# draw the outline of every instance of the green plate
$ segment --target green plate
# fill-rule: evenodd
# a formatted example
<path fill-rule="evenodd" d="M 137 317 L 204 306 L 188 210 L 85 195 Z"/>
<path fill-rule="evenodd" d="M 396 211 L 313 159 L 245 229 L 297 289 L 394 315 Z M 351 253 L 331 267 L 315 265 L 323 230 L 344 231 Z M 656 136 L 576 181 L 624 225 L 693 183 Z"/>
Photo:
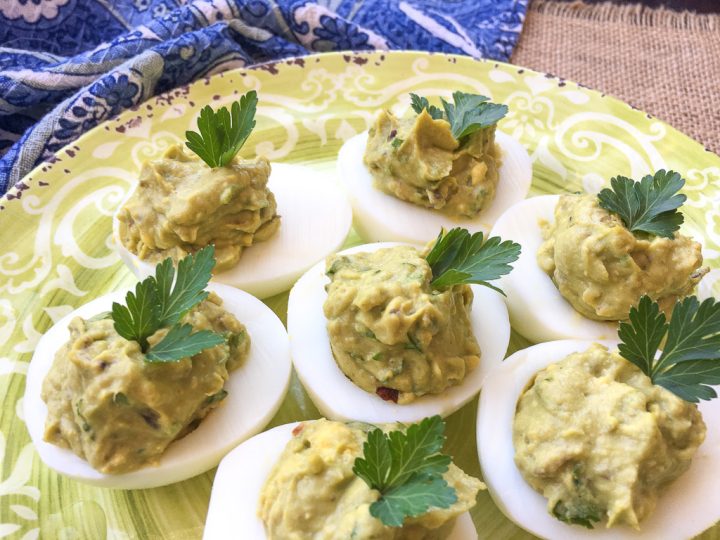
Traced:
<path fill-rule="evenodd" d="M 615 99 L 547 75 L 509 65 L 457 56 L 408 52 L 385 53 L 316 55 L 224 73 L 153 99 L 92 130 L 58 153 L 53 163 L 38 167 L 0 201 L 0 246 L 0 344 L 0 395 L 5 396 L 0 415 L 0 537 L 27 540 L 38 538 L 122 539 L 201 538 L 214 471 L 164 488 L 133 491 L 115 491 L 87 486 L 63 478 L 43 466 L 29 441 L 21 406 L 27 366 L 38 338 L 59 318 L 98 295 L 131 285 L 135 281 L 111 247 L 111 217 L 145 160 L 160 156 L 167 145 L 180 141 L 202 106 L 222 104 L 249 90 L 257 89 L 260 99 L 256 129 L 244 149 L 245 154 L 261 153 L 273 160 L 299 163 L 325 170 L 334 170 L 334 159 L 343 141 L 368 127 L 376 111 L 407 99 L 407 92 L 448 96 L 451 89 L 479 92 L 511 107 L 500 128 L 523 142 L 534 161 L 531 195 L 596 189 L 618 173 L 636 178 L 662 167 L 677 170 L 687 178 L 684 232 L 702 240 L 708 265 L 720 269 L 720 158 L 666 124 Z M 449 451 L 465 471 L 480 476 L 475 441 L 475 401 L 449 417 Z M 484 491 L 473 513 L 481 538 L 522 538 L 531 537 L 506 519 Z M 295 378 L 287 397 L 271 426 L 319 415 Z M 287 293 L 268 299 L 267 304 L 285 319 Z M 510 352 L 528 343 L 513 335 Z M 702 538 L 720 538 L 718 525 Z M 346 245 L 360 243 L 354 233 Z"/>

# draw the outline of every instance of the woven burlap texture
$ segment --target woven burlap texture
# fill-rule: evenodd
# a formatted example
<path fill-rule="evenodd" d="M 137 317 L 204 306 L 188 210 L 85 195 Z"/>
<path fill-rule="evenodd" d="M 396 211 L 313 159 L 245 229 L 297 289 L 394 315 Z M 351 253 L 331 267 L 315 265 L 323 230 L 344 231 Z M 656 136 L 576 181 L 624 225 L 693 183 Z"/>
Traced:
<path fill-rule="evenodd" d="M 698 141 L 711 151 L 720 154 L 720 15 L 700 15 L 689 12 L 677 12 L 665 9 L 652 9 L 639 5 L 567 3 L 548 0 L 533 0 L 530 5 L 519 44 L 512 58 L 513 63 L 574 81 L 614 96 L 659 118 Z"/>

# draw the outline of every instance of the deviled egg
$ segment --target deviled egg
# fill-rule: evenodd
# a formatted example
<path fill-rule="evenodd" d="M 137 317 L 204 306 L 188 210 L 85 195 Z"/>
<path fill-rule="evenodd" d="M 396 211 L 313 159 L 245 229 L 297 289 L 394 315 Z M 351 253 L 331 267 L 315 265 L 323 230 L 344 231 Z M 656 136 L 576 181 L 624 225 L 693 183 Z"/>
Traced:
<path fill-rule="evenodd" d="M 243 537 L 249 540 L 262 540 L 269 538 L 261 515 L 262 494 L 266 484 L 278 467 L 278 462 L 288 446 L 302 441 L 304 429 L 318 423 L 324 428 L 336 426 L 345 433 L 350 426 L 322 420 L 282 425 L 260 434 L 243 443 L 225 457 L 218 468 L 213 485 L 203 540 L 219 540 L 235 538 L 241 529 Z M 328 481 L 327 491 L 316 496 L 298 497 L 286 492 L 296 504 L 308 509 L 317 503 L 319 515 L 312 523 L 317 523 L 323 512 L 332 509 L 324 505 L 330 498 L 326 493 L 354 486 L 334 498 L 337 503 L 369 491 L 360 480 L 338 482 L 339 474 L 331 462 L 336 459 L 344 466 L 351 465 L 358 450 L 341 444 L 342 439 L 331 437 L 324 440 L 325 444 L 307 450 L 308 455 L 315 455 L 313 469 L 299 463 L 295 473 L 306 478 L 301 484 L 307 489 L 324 479 Z M 478 536 L 468 511 L 459 513 L 448 510 L 436 510 L 439 519 L 433 523 L 436 528 L 446 520 L 456 515 L 454 526 L 445 538 L 449 540 L 473 540 Z M 363 502 L 344 508 L 349 514 L 348 519 L 367 524 L 373 522 L 369 515 L 361 516 L 368 513 L 368 502 Z M 330 516 L 334 523 L 342 521 L 343 515 L 336 511 Z M 380 527 L 383 534 L 382 538 L 396 536 Z M 296 463 L 302 454 L 296 454 L 292 457 Z M 288 509 L 288 520 L 292 519 L 292 510 Z"/>
<path fill-rule="evenodd" d="M 454 92 L 455 105 L 444 102 L 445 112 L 412 94 L 413 108 L 417 116 L 399 118 L 388 111 L 382 111 L 371 130 L 353 137 L 345 142 L 338 155 L 338 172 L 349 194 L 354 212 L 355 228 L 366 241 L 397 241 L 420 244 L 430 241 L 441 227 L 459 226 L 474 232 L 481 231 L 487 233 L 504 210 L 527 196 L 532 176 L 531 161 L 525 149 L 513 138 L 495 129 L 495 123 L 508 109 L 503 105 L 490 104 L 485 97 Z M 473 101 L 473 106 L 465 104 L 463 113 L 454 113 L 458 103 Z"/>
<path fill-rule="evenodd" d="M 350 230 L 352 223 L 352 210 L 342 190 L 331 176 L 303 166 L 289 164 L 273 163 L 268 188 L 274 193 L 280 218 L 280 224 L 276 233 L 267 239 L 244 250 L 237 264 L 212 276 L 214 281 L 234 286 L 262 299 L 286 290 L 310 266 L 341 247 Z M 120 223 L 118 215 L 122 208 L 122 204 L 113 218 L 113 235 L 116 247 L 123 261 L 140 280 L 154 271 L 154 264 L 141 259 L 125 247 L 120 239 Z"/>
<path fill-rule="evenodd" d="M 506 307 L 501 295 L 490 288 L 476 285 L 445 288 L 443 293 L 429 285 L 431 269 L 415 248 L 393 243 L 378 243 L 358 246 L 341 252 L 325 263 L 317 264 L 301 277 L 291 291 L 288 306 L 288 325 L 293 363 L 300 379 L 315 404 L 324 416 L 338 420 L 358 420 L 373 423 L 397 421 L 411 422 L 437 414 L 446 416 L 463 406 L 479 391 L 487 374 L 501 364 L 509 342 L 510 328 Z M 334 279 L 342 273 L 347 282 Z"/>
<path fill-rule="evenodd" d="M 257 98 L 253 90 L 232 105 L 233 124 L 231 134 L 224 133 L 230 125 L 230 114 L 225 107 L 215 112 L 209 106 L 202 109 L 198 123 L 200 133 L 188 132 L 186 146 L 176 145 L 169 148 L 161 159 L 146 162 L 139 174 L 139 180 L 115 213 L 113 221 L 113 238 L 121 258 L 140 279 L 152 274 L 155 263 L 167 257 L 177 260 L 210 244 L 215 245 L 217 258 L 215 281 L 235 286 L 259 297 L 266 297 L 287 290 L 300 274 L 313 264 L 341 246 L 351 227 L 352 211 L 341 188 L 332 177 L 309 168 L 290 164 L 271 164 L 266 158 L 240 159 L 235 156 L 255 125 L 254 116 Z"/>
<path fill-rule="evenodd" d="M 513 326 L 524 336 L 535 341 L 570 338 L 587 339 L 607 339 L 613 336 L 617 321 L 626 318 L 629 309 L 637 304 L 644 294 L 659 303 L 661 309 L 669 313 L 676 301 L 692 293 L 709 268 L 703 267 L 702 245 L 678 232 L 684 216 L 676 210 L 686 199 L 678 192 L 685 183 L 677 172 L 660 170 L 638 182 L 621 176 L 611 179 L 611 188 L 604 189 L 598 194 L 576 194 L 536 197 L 520 202 L 507 210 L 493 228 L 493 233 L 516 239 L 524 246 L 517 270 L 503 279 Z"/>
<path fill-rule="evenodd" d="M 720 519 L 720 493 L 717 489 L 715 472 L 720 464 L 720 400 L 702 401 L 697 407 L 654 385 L 635 366 L 617 357 L 610 342 L 599 344 L 590 341 L 562 340 L 539 344 L 515 353 L 490 375 L 480 399 L 477 426 L 478 452 L 485 482 L 497 506 L 515 523 L 541 538 L 674 540 L 696 536 Z M 533 409 L 542 391 L 543 416 L 556 407 L 556 417 L 533 428 Z M 587 500 L 581 504 L 562 500 L 569 493 L 586 494 Z M 574 389 L 580 392 L 572 403 L 565 401 Z M 593 408 L 586 415 L 580 412 L 582 406 Z M 532 488 L 531 482 L 551 500 Z M 599 393 L 607 387 L 610 394 Z M 608 519 L 616 524 L 607 527 Z"/>
<path fill-rule="evenodd" d="M 491 234 L 513 239 L 523 247 L 512 273 L 499 278 L 499 285 L 505 293 L 512 327 L 529 340 L 538 342 L 562 339 L 584 339 L 607 340 L 616 338 L 617 324 L 613 322 L 595 321 L 582 316 L 559 293 L 551 278 L 538 265 L 537 254 L 543 242 L 540 222 L 544 221 L 550 223 L 554 222 L 554 211 L 560 195 L 547 195 L 526 199 L 512 206 L 496 222 Z"/>
<path fill-rule="evenodd" d="M 222 307 L 245 325 L 240 333 L 231 335 L 235 346 L 244 347 L 242 340 L 250 339 L 248 354 L 231 373 L 221 390 L 207 397 L 199 409 L 198 416 L 179 433 L 166 417 L 143 405 L 145 399 L 166 402 L 168 396 L 149 396 L 146 392 L 162 391 L 162 386 L 136 377 L 145 369 L 163 370 L 166 360 L 160 360 L 151 366 L 129 368 L 108 378 L 101 374 L 113 371 L 113 360 L 107 353 L 113 348 L 108 340 L 106 348 L 99 342 L 97 350 L 107 352 L 97 361 L 78 349 L 73 353 L 86 375 L 93 373 L 98 377 L 77 382 L 85 389 L 80 400 L 74 399 L 69 389 L 60 393 L 51 389 L 57 380 L 45 388 L 51 392 L 47 398 L 57 406 L 67 425 L 59 431 L 47 424 L 49 416 L 48 406 L 42 397 L 44 384 L 58 353 L 70 339 L 69 324 L 78 322 L 84 324 L 93 318 L 104 321 L 115 302 L 122 304 L 125 294 L 117 292 L 93 300 L 64 317 L 46 332 L 39 341 L 28 370 L 24 406 L 24 416 L 33 442 L 43 462 L 59 473 L 78 481 L 111 488 L 130 489 L 148 488 L 173 483 L 202 473 L 216 465 L 225 454 L 239 443 L 261 430 L 277 411 L 288 388 L 291 367 L 287 335 L 281 322 L 269 308 L 249 294 L 221 284 L 210 284 L 207 289 L 218 296 L 205 302 L 218 303 L 222 298 Z M 139 424 L 152 430 L 172 430 L 175 438 L 158 459 L 152 458 L 147 465 L 125 473 L 113 474 L 99 472 L 54 435 L 76 431 L 80 437 L 97 429 L 104 442 L 104 452 L 92 456 L 110 470 L 123 468 L 122 460 L 143 457 L 127 455 L 121 448 L 123 436 L 128 436 L 132 414 L 113 414 L 112 407 L 136 410 Z M 167 370 L 167 376 L 177 380 L 167 386 L 177 391 L 177 382 L 192 373 L 190 359 L 186 359 Z M 217 386 L 216 375 L 209 374 L 207 378 L 195 380 L 186 390 L 190 394 L 208 386 Z M 99 329 L 86 337 L 87 344 L 103 338 Z M 183 400 L 183 392 L 169 396 L 170 400 Z M 62 447 L 47 441 L 49 435 Z M 120 430 L 114 443 L 113 429 Z M 142 448 L 142 444 L 134 440 L 133 447 Z M 103 422 L 103 411 L 110 414 Z M 118 344 L 129 354 L 131 349 Z M 156 445 L 157 441 L 149 441 L 150 446 Z M 129 421 L 117 424 L 123 418 Z M 112 457 L 123 456 L 120 461 Z M 81 431 L 73 427 L 77 423 Z"/>

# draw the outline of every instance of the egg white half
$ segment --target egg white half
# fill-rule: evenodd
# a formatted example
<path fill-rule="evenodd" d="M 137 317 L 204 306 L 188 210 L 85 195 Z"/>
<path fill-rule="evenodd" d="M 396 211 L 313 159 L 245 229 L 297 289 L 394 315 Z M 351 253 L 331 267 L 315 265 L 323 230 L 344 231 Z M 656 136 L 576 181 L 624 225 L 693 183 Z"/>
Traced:
<path fill-rule="evenodd" d="M 720 269 L 711 269 L 708 274 L 703 277 L 697 287 L 697 296 L 700 301 L 702 301 L 708 298 L 714 298 L 720 295 L 715 293 L 715 289 L 720 283 Z"/>
<path fill-rule="evenodd" d="M 342 147 L 338 156 L 338 173 L 348 192 L 354 212 L 354 225 L 359 234 L 367 241 L 394 241 L 423 244 L 435 238 L 441 228 L 463 227 L 472 232 L 482 231 L 486 234 L 498 218 L 508 207 L 526 197 L 532 180 L 532 167 L 530 159 L 524 147 L 514 139 L 498 130 L 496 134 L 496 141 L 502 151 L 502 160 L 496 194 L 491 204 L 473 219 L 454 219 L 436 211 L 416 205 L 387 194 L 374 187 L 372 177 L 363 160 L 369 132 L 364 132 L 349 139 Z"/>
<path fill-rule="evenodd" d="M 543 241 L 539 221 L 554 222 L 554 210 L 560 195 L 547 195 L 526 199 L 510 207 L 497 221 L 491 232 L 491 236 L 499 236 L 504 240 L 512 240 L 520 244 L 522 249 L 520 257 L 513 265 L 513 271 L 499 279 L 499 284 L 507 296 L 507 303 L 513 328 L 531 341 L 539 342 L 563 339 L 617 340 L 617 323 L 591 320 L 578 313 L 561 295 L 549 276 L 537 264 L 537 253 Z"/>
<path fill-rule="evenodd" d="M 203 540 L 234 540 L 240 537 L 247 540 L 265 540 L 266 535 L 263 523 L 257 514 L 259 497 L 266 480 L 285 447 L 292 437 L 292 431 L 299 423 L 292 423 L 279 426 L 255 436 L 232 451 L 221 461 L 214 480 L 204 532 Z M 477 533 L 469 513 L 465 512 L 458 517 L 448 540 L 473 540 L 477 538 Z"/>
<path fill-rule="evenodd" d="M 275 195 L 281 222 L 277 233 L 267 240 L 256 244 L 244 250 L 236 266 L 213 276 L 213 281 L 234 286 L 262 299 L 289 289 L 296 279 L 313 264 L 340 248 L 348 234 L 352 223 L 352 210 L 343 190 L 332 176 L 307 167 L 281 163 L 271 163 L 272 170 L 267 186 Z M 155 265 L 139 258 L 124 247 L 119 236 L 119 223 L 116 212 L 113 221 L 113 233 L 114 243 L 122 260 L 140 280 L 154 273 Z"/>
<path fill-rule="evenodd" d="M 700 402 L 699 408 L 707 425 L 707 437 L 696 453 L 690 469 L 668 486 L 661 496 L 653 513 L 640 524 L 641 532 L 624 525 L 606 529 L 604 523 L 596 524 L 593 530 L 561 522 L 548 513 L 546 499 L 525 482 L 514 462 L 514 448 L 512 440 L 512 425 L 518 399 L 527 385 L 538 371 L 574 352 L 580 352 L 590 348 L 591 341 L 565 340 L 544 343 L 516 352 L 488 377 L 480 398 L 477 425 L 477 447 L 484 480 L 493 499 L 507 517 L 526 530 L 540 537 L 553 539 L 634 540 L 674 540 L 694 537 L 720 520 L 720 490 L 717 485 L 717 472 L 720 468 L 720 399 Z M 613 350 L 612 342 L 603 343 Z"/>
<path fill-rule="evenodd" d="M 502 362 L 509 342 L 510 328 L 507 309 L 500 294 L 486 287 L 472 285 L 474 297 L 471 313 L 472 329 L 481 349 L 480 365 L 468 373 L 461 384 L 449 388 L 441 394 L 423 396 L 408 404 L 398 404 L 385 400 L 358 387 L 340 370 L 332 354 L 323 307 L 327 294 L 324 287 L 330 281 L 325 274 L 325 262 L 320 262 L 304 274 L 290 292 L 287 318 L 292 358 L 297 374 L 312 400 L 322 414 L 328 418 L 341 421 L 356 420 L 372 423 L 393 422 L 416 422 L 426 417 L 438 414 L 444 417 L 459 409 L 478 393 L 486 376 Z M 358 246 L 342 251 L 342 254 L 369 252 L 398 245 L 394 243 L 378 243 Z"/>
<path fill-rule="evenodd" d="M 46 332 L 39 341 L 28 370 L 24 403 L 24 416 L 33 442 L 43 462 L 56 471 L 75 480 L 104 487 L 127 489 L 149 488 L 177 482 L 204 472 L 217 465 L 223 456 L 239 443 L 258 432 L 268 423 L 278 409 L 287 391 L 291 370 L 288 340 L 286 332 L 280 320 L 269 308 L 251 295 L 225 285 L 210 284 L 208 289 L 217 293 L 223 300 L 223 307 L 236 316 L 246 327 L 251 340 L 250 353 L 244 364 L 232 372 L 224 387 L 228 394 L 221 404 L 208 415 L 195 430 L 181 439 L 171 443 L 156 466 L 147 466 L 129 473 L 113 475 L 104 474 L 92 468 L 86 461 L 67 449 L 56 446 L 42 440 L 48 410 L 41 398 L 42 384 L 53 363 L 56 351 L 69 340 L 68 322 L 75 316 L 86 318 L 111 309 L 112 301 L 123 302 L 125 293 L 117 292 L 97 298 L 64 317 Z"/>

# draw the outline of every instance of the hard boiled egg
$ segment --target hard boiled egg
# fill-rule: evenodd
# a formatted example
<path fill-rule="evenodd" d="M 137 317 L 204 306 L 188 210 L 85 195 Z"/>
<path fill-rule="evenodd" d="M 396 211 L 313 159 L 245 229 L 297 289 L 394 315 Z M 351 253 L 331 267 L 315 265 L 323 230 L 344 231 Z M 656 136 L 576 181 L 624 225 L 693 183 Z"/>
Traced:
<path fill-rule="evenodd" d="M 325 261 L 315 265 L 303 275 L 290 292 L 287 318 L 293 362 L 298 376 L 316 406 L 323 415 L 334 420 L 356 420 L 372 423 L 395 422 L 416 422 L 426 417 L 438 414 L 444 417 L 459 409 L 478 393 L 486 376 L 502 362 L 509 342 L 510 328 L 507 310 L 500 294 L 486 287 L 472 285 L 474 296 L 471 314 L 471 325 L 481 350 L 480 364 L 467 375 L 461 384 L 449 388 L 441 394 L 425 395 L 408 404 L 399 404 L 385 400 L 358 387 L 343 373 L 336 363 L 332 354 L 323 305 L 327 297 L 325 286 L 330 280 L 325 274 Z M 378 243 L 358 246 L 345 250 L 341 254 L 368 252 L 399 245 L 395 243 Z"/>
<path fill-rule="evenodd" d="M 374 187 L 371 173 L 362 161 L 367 143 L 368 132 L 364 132 L 349 139 L 341 148 L 338 158 L 338 173 L 348 192 L 354 212 L 355 228 L 362 237 L 369 241 L 396 241 L 423 244 L 435 238 L 442 227 L 448 228 L 459 227 L 468 229 L 471 233 L 479 231 L 488 232 L 499 217 L 508 207 L 526 197 L 532 178 L 532 166 L 528 154 L 519 142 L 498 130 L 496 134 L 496 141 L 502 152 L 502 161 L 499 171 L 499 180 L 495 196 L 491 204 L 472 219 L 455 219 L 433 210 L 416 205 L 387 194 Z"/>
<path fill-rule="evenodd" d="M 561 522 L 548 513 L 546 499 L 526 483 L 514 462 L 514 449 L 512 439 L 512 425 L 518 399 L 537 372 L 573 353 L 584 351 L 590 347 L 591 341 L 564 340 L 539 344 L 517 352 L 510 357 L 488 377 L 480 398 L 477 426 L 477 447 L 484 480 L 496 504 L 513 521 L 526 530 L 542 538 L 569 539 L 618 540 L 624 539 L 671 540 L 693 537 L 720 520 L 720 491 L 717 487 L 717 471 L 720 467 L 720 399 L 700 402 L 699 408 L 707 427 L 707 437 L 694 456 L 690 469 L 669 485 L 661 496 L 653 513 L 640 523 L 641 530 L 637 531 L 627 526 L 615 526 L 608 529 L 601 523 L 591 530 Z M 605 342 L 606 347 L 613 348 L 611 343 Z"/>
<path fill-rule="evenodd" d="M 298 423 L 279 426 L 255 436 L 239 446 L 225 457 L 218 468 L 213 485 L 203 539 L 208 540 L 233 540 L 241 537 L 247 540 L 261 540 L 266 539 L 264 526 L 257 514 L 258 503 L 263 486 L 277 460 L 292 437 L 292 432 Z M 478 537 L 470 515 L 466 512 L 457 518 L 455 527 L 447 540 L 472 540 Z"/>
<path fill-rule="evenodd" d="M 617 338 L 617 323 L 591 320 L 578 313 L 561 295 L 550 277 L 537 264 L 537 253 L 543 241 L 539 221 L 554 222 L 554 210 L 559 198 L 557 194 L 526 199 L 508 208 L 494 225 L 491 235 L 514 241 L 520 244 L 522 249 L 519 259 L 514 263 L 512 272 L 500 278 L 499 284 L 506 294 L 511 323 L 514 329 L 530 340 L 537 342 L 564 339 L 612 340 Z"/>
<path fill-rule="evenodd" d="M 84 460 L 69 450 L 43 441 L 47 407 L 41 397 L 42 384 L 53 363 L 57 350 L 69 340 L 68 322 L 75 316 L 88 318 L 111 309 L 113 301 L 123 302 L 125 292 L 117 292 L 100 297 L 82 306 L 60 320 L 43 335 L 38 344 L 28 370 L 24 406 L 24 414 L 31 438 L 43 462 L 56 471 L 75 480 L 105 487 L 127 489 L 149 488 L 177 482 L 204 472 L 217 465 L 224 455 L 241 442 L 261 430 L 270 420 L 278 409 L 288 388 L 291 366 L 287 335 L 281 322 L 273 312 L 253 296 L 225 285 L 210 284 L 208 289 L 217 293 L 223 300 L 223 307 L 237 317 L 246 327 L 251 339 L 250 355 L 239 368 L 231 372 L 224 389 L 229 393 L 220 406 L 209 413 L 196 429 L 184 437 L 170 444 L 157 466 L 147 466 L 129 473 L 113 475 L 103 474 L 94 469 Z"/>
<path fill-rule="evenodd" d="M 313 264 L 340 248 L 352 226 L 352 210 L 342 189 L 332 177 L 307 167 L 289 164 L 273 163 L 268 187 L 276 197 L 277 212 L 281 217 L 280 228 L 272 237 L 243 250 L 239 262 L 235 267 L 213 276 L 213 281 L 235 286 L 260 298 L 268 297 L 288 289 L 297 278 Z M 155 264 L 142 260 L 125 248 L 119 238 L 119 222 L 116 211 L 113 221 L 113 236 L 115 245 L 123 261 L 140 280 L 154 274 Z"/>

